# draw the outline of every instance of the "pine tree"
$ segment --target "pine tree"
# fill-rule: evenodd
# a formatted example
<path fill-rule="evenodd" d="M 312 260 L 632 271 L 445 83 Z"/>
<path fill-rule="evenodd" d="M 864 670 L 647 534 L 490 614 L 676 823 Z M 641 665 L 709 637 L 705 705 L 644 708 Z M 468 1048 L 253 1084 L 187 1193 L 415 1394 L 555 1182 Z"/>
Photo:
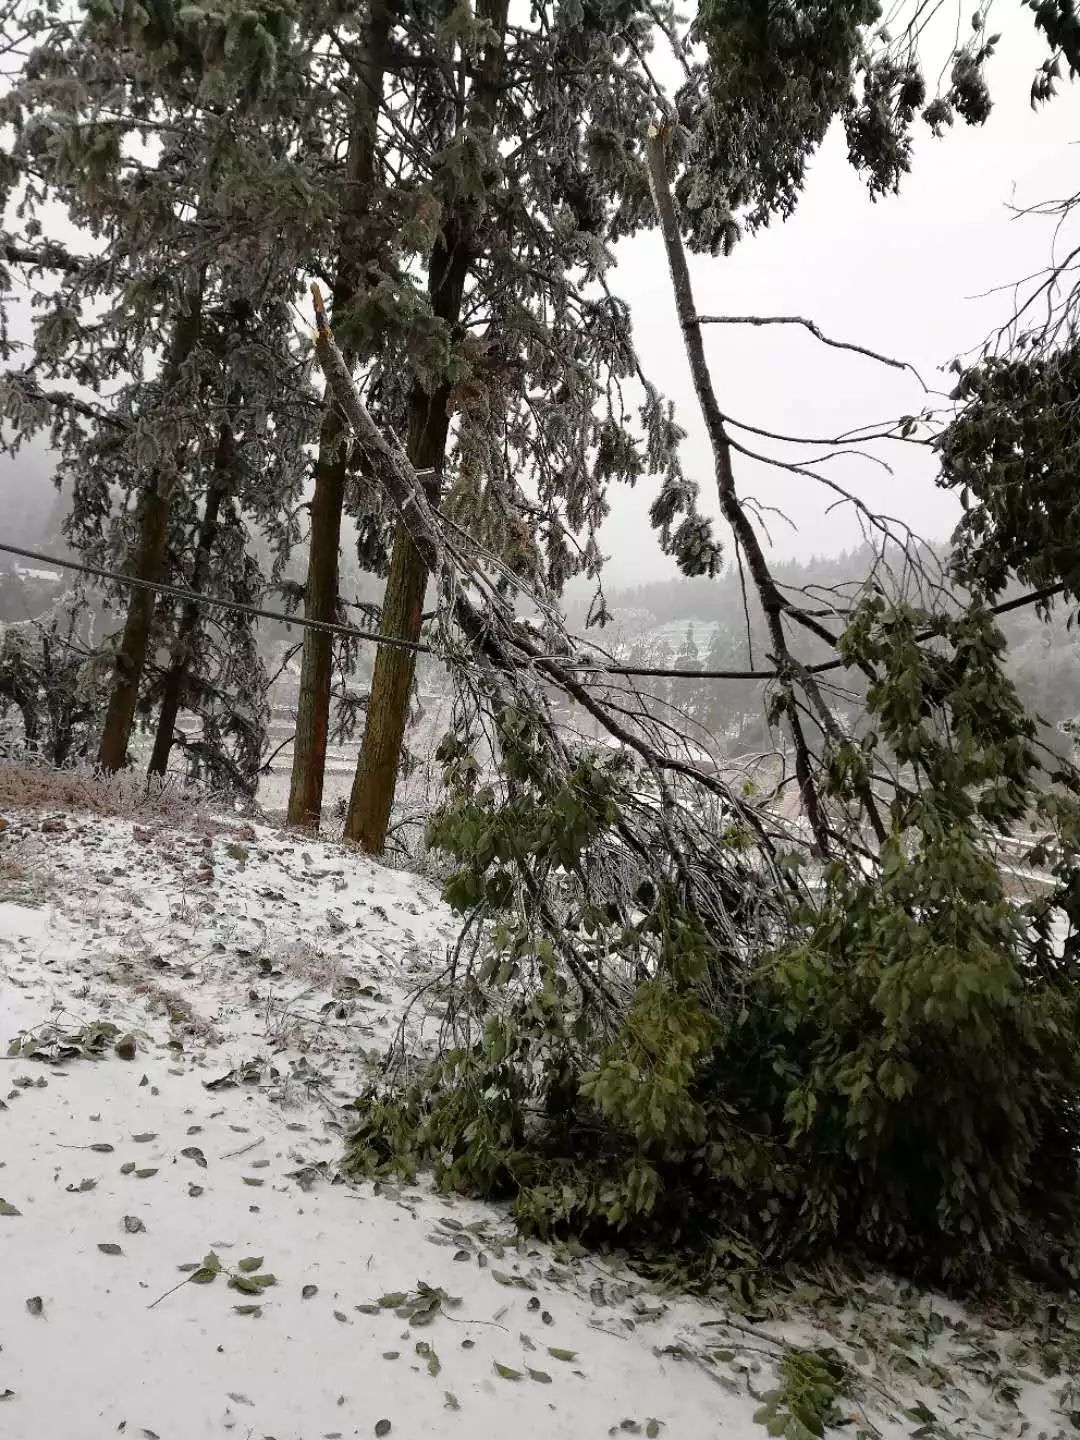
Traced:
<path fill-rule="evenodd" d="M 210 555 L 190 570 L 182 562 L 207 482 L 202 539 L 218 546 L 234 599 L 257 599 L 261 582 L 247 559 L 243 523 L 224 528 L 213 517 L 224 501 L 221 469 L 207 462 L 224 429 L 232 433 L 238 458 L 230 470 L 256 518 L 266 522 L 294 500 L 313 414 L 293 351 L 293 327 L 283 306 L 296 276 L 290 233 L 280 224 L 280 198 L 297 180 L 287 143 L 297 121 L 276 125 L 255 103 L 267 67 L 280 80 L 273 13 L 255 31 L 265 44 L 241 51 L 227 74 L 204 64 L 225 39 L 161 11 L 153 23 L 107 7 L 55 29 L 25 65 L 22 79 L 4 103 L 17 131 L 10 182 L 19 189 L 24 235 L 6 246 L 8 257 L 36 276 L 59 275 L 59 283 L 39 283 L 35 302 L 40 312 L 31 359 L 4 380 L 4 408 L 17 438 L 47 426 L 74 491 L 67 532 L 74 544 L 96 562 L 122 566 L 140 580 L 203 584 Z M 98 758 L 106 771 L 125 764 L 134 716 L 157 698 L 149 657 L 159 645 L 174 646 L 164 690 L 169 702 L 196 693 L 202 702 L 202 758 L 223 766 L 228 778 L 253 789 L 263 737 L 261 676 L 249 623 L 228 625 L 224 644 L 192 643 L 196 624 L 189 611 L 172 639 L 176 608 L 143 586 L 121 593 L 127 614 L 115 657 Z M 35 210 L 44 200 L 58 201 L 101 253 L 74 256 L 39 240 Z M 164 763 L 174 730 L 162 725 L 154 766 Z M 206 672 L 191 686 L 193 653 Z M 229 101 L 246 102 L 246 126 Z M 278 244 L 267 247 L 266 235 L 276 222 Z M 226 740 L 242 761 L 226 756 Z"/>
<path fill-rule="evenodd" d="M 660 99 L 643 58 L 659 25 L 652 13 L 616 6 L 554 9 L 535 27 L 508 26 L 505 5 L 485 0 L 471 13 L 463 6 L 433 39 L 445 74 L 465 76 L 468 95 L 448 93 L 442 144 L 431 156 L 429 185 L 441 218 L 429 265 L 429 294 L 450 346 L 437 374 L 415 380 L 409 394 L 390 395 L 389 413 L 402 415 L 409 456 L 420 471 L 433 471 L 431 495 L 442 493 L 448 512 L 506 569 L 506 584 L 516 575 L 556 596 L 572 573 L 599 574 L 602 562 L 595 536 L 607 511 L 606 487 L 652 473 L 663 477 L 653 517 L 663 543 L 691 574 L 715 568 L 717 550 L 696 508 L 696 488 L 679 469 L 677 448 L 681 433 L 634 355 L 627 310 L 605 284 L 609 242 L 633 230 L 642 217 L 648 189 L 634 137 Z M 365 731 L 345 831 L 371 853 L 381 853 L 391 810 L 414 666 L 410 652 L 385 648 L 377 656 Z M 417 640 L 427 577 L 406 527 L 398 526 L 381 622 L 385 635 Z M 639 418 L 623 392 L 626 385 L 642 387 Z M 440 481 L 446 469 L 456 474 L 449 488 Z"/>
<path fill-rule="evenodd" d="M 382 852 L 391 811 L 415 665 L 413 652 L 383 646 L 376 658 L 363 742 L 346 819 L 345 835 L 372 853 Z M 428 289 L 433 315 L 452 332 L 459 325 L 466 283 L 474 261 L 477 223 L 486 189 L 481 178 L 479 193 L 470 194 L 467 184 L 442 200 L 449 200 L 429 264 Z M 461 135 L 453 137 L 461 144 L 490 142 L 505 53 L 508 0 L 478 0 L 475 16 L 476 40 L 482 47 Z M 437 499 L 450 424 L 451 379 L 448 375 L 432 388 L 417 379 L 408 400 L 406 452 L 417 471 L 431 472 L 430 498 Z M 418 640 L 428 572 L 406 526 L 397 526 L 383 603 L 382 624 L 383 633 L 413 641 Z"/>

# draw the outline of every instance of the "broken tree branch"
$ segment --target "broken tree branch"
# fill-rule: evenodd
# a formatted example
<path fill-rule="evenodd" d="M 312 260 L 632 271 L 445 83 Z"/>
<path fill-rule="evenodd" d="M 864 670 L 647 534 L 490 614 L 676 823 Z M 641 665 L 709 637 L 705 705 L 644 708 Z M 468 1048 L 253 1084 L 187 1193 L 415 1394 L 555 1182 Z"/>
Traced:
<path fill-rule="evenodd" d="M 543 710 L 538 696 L 527 689 L 528 675 L 549 681 L 582 706 L 616 740 L 654 771 L 680 775 L 717 798 L 731 815 L 757 833 L 765 856 L 771 861 L 775 852 L 760 815 L 721 778 L 651 744 L 638 728 L 622 723 L 596 695 L 529 637 L 527 627 L 516 625 L 512 610 L 456 546 L 449 541 L 406 454 L 394 439 L 382 435 L 360 398 L 332 334 L 318 285 L 311 286 L 316 318 L 315 351 L 329 386 L 365 451 L 373 479 L 386 490 L 432 573 L 441 574 L 442 592 L 452 614 L 478 660 L 487 661 L 487 675 L 495 703 L 525 702 L 539 719 Z M 543 725 L 550 750 L 565 757 L 566 751 L 550 724 Z M 476 605 L 460 581 L 473 586 L 485 599 L 483 610 Z M 777 614 L 786 604 L 773 586 Z M 789 679 L 794 663 L 788 655 L 783 668 Z M 821 817 L 819 845 L 829 835 Z M 792 704 L 793 723 L 802 735 L 797 712 Z M 817 799 L 808 767 L 807 778 L 816 805 Z M 750 540 L 757 546 L 757 535 L 749 529 Z M 810 756 L 803 740 L 807 768 Z"/>

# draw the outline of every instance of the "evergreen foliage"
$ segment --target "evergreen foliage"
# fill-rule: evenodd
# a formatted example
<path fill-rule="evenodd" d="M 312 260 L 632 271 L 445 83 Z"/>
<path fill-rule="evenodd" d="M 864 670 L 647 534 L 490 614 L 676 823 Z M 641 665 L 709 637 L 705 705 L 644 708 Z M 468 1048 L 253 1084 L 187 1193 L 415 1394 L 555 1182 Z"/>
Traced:
<path fill-rule="evenodd" d="M 0 406 L 11 449 L 43 430 L 60 458 L 56 480 L 72 490 L 65 536 L 91 562 L 257 602 L 267 582 L 250 554 L 249 526 L 268 529 L 280 547 L 292 538 L 288 516 L 299 498 L 315 407 L 298 362 L 288 298 L 293 276 L 279 202 L 295 171 L 289 151 L 297 120 L 257 105 L 270 71 L 280 83 L 278 17 L 248 34 L 237 13 L 204 33 L 187 17 L 90 7 L 84 16 L 56 23 L 33 52 L 2 106 L 16 137 L 8 159 L 24 235 L 12 251 L 33 280 L 34 342 L 0 383 Z M 127 608 L 129 624 L 113 644 L 114 670 L 92 672 L 112 693 L 128 685 L 132 698 L 119 736 L 121 756 L 138 706 L 148 724 L 174 664 L 182 700 L 202 721 L 189 757 L 229 787 L 253 793 L 266 735 L 266 680 L 250 621 L 197 612 L 187 624 L 174 603 L 114 589 L 112 599 Z M 91 244 L 86 254 L 73 254 L 41 239 L 41 207 L 58 203 Z M 162 675 L 151 658 L 163 650 L 174 658 Z M 216 56 L 225 70 L 209 83 L 208 58 Z M 91 698 L 100 721 L 105 692 Z"/>

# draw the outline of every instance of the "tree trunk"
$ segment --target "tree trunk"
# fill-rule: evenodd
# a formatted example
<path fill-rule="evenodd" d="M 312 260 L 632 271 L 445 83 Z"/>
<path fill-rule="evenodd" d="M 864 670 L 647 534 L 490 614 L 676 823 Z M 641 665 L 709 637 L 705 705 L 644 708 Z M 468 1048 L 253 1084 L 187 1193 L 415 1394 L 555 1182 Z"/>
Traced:
<path fill-rule="evenodd" d="M 365 729 L 345 826 L 345 837 L 372 855 L 383 854 L 393 803 L 415 667 L 415 652 L 382 646 L 375 661 Z M 454 327 L 459 321 L 465 285 L 473 258 L 476 210 L 461 206 L 448 215 L 429 262 L 429 292 L 434 313 Z M 380 634 L 414 642 L 418 640 L 428 571 L 404 524 L 398 522 L 383 605 Z M 449 387 L 443 384 L 430 394 L 417 382 L 410 398 L 407 455 L 416 470 L 441 469 L 449 427 Z M 469 122 L 491 128 L 503 65 L 508 0 L 476 0 L 476 18 L 488 21 L 498 38 L 484 50 L 469 107 Z M 438 480 L 427 484 L 437 500 Z"/>
<path fill-rule="evenodd" d="M 338 264 L 333 293 L 333 315 L 342 315 L 364 282 L 364 271 L 375 257 L 372 235 L 360 224 L 367 210 L 376 169 L 377 126 L 393 7 L 387 0 L 372 0 L 365 40 L 365 60 L 357 76 L 358 97 L 346 166 L 346 195 L 338 239 Z M 308 569 L 305 596 L 305 617 L 321 621 L 334 621 L 337 611 L 340 531 L 346 479 L 347 431 L 333 398 L 327 395 L 320 433 L 311 516 Z M 321 816 L 332 682 L 333 636 L 327 631 L 308 629 L 305 633 L 287 823 L 318 831 Z"/>
<path fill-rule="evenodd" d="M 170 658 L 170 666 L 166 676 L 152 755 L 147 774 L 165 776 L 175 735 L 176 720 L 183 701 L 188 670 L 193 652 L 193 639 L 198 624 L 199 605 L 192 600 L 184 603 Z M 213 472 L 207 492 L 203 517 L 200 525 L 188 589 L 200 593 L 205 585 L 217 531 L 221 505 L 232 485 L 232 467 L 234 456 L 234 437 L 230 421 L 226 418 L 222 423 L 215 455 Z"/>
<path fill-rule="evenodd" d="M 156 599 L 154 591 L 140 586 L 131 589 L 123 634 L 115 660 L 115 672 L 96 762 L 107 773 L 117 772 L 127 761 L 127 750 L 151 633 Z M 133 577 L 148 581 L 160 580 L 167 547 L 170 496 L 174 479 L 173 472 L 158 468 L 149 478 L 139 504 L 136 538 L 128 568 Z M 187 309 L 178 317 L 169 356 L 163 371 L 162 386 L 167 391 L 176 383 L 181 367 L 196 347 L 201 326 L 202 277 L 187 299 Z"/>
<path fill-rule="evenodd" d="M 377 652 L 361 752 L 353 782 L 345 828 L 345 838 L 360 845 L 368 854 L 382 854 L 394 798 L 399 762 L 415 668 L 415 652 L 383 646 Z M 415 641 L 419 638 L 428 569 L 404 524 L 398 523 L 383 601 L 380 633 Z M 416 470 L 437 469 L 442 463 L 449 426 L 448 388 L 442 387 L 430 396 L 415 389 L 411 400 L 407 455 Z M 430 503 L 438 502 L 438 479 L 424 483 Z"/>

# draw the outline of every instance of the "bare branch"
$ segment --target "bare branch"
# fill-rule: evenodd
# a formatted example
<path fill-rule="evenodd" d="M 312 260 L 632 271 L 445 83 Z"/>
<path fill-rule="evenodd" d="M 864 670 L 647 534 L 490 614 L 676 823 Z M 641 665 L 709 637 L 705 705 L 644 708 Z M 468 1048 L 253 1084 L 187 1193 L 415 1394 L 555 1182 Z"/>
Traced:
<path fill-rule="evenodd" d="M 926 393 L 931 392 L 919 372 L 910 362 L 901 361 L 855 343 L 836 340 L 828 336 L 811 320 L 797 316 L 713 316 L 697 315 L 681 322 L 685 325 L 690 324 L 699 326 L 708 324 L 761 326 L 776 325 L 796 325 L 805 328 L 818 340 L 827 346 L 860 354 L 881 364 L 913 374 Z"/>
<path fill-rule="evenodd" d="M 794 679 L 796 666 L 788 645 L 782 618 L 786 604 L 768 567 L 759 537 L 737 493 L 732 463 L 732 448 L 705 356 L 700 324 L 697 319 L 691 282 L 667 168 L 665 126 L 652 126 L 645 146 L 652 194 L 667 254 L 677 309 L 694 386 L 713 452 L 716 483 L 722 511 L 744 555 L 763 609 L 777 666 L 795 753 L 795 763 L 803 805 L 817 845 L 823 855 L 830 852 L 829 833 L 812 770 L 810 752 L 795 701 Z"/>

